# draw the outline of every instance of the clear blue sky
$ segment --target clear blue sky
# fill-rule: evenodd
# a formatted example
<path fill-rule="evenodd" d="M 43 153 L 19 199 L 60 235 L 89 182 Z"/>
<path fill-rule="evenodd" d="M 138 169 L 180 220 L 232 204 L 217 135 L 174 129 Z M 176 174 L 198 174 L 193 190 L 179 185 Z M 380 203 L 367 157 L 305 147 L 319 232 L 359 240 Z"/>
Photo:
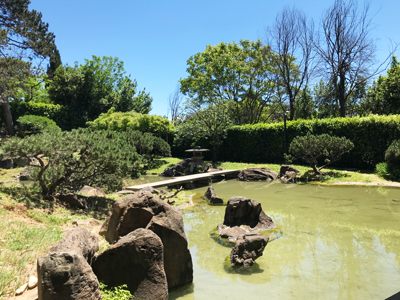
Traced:
<path fill-rule="evenodd" d="M 272 25 L 277 14 L 286 6 L 295 6 L 301 9 L 318 24 L 320 15 L 334 1 L 316 0 L 263 0 L 250 0 L 246 1 L 232 0 L 158 0 L 119 0 L 115 1 L 105 0 L 31 0 L 30 8 L 42 12 L 44 21 L 49 23 L 49 28 L 56 36 L 56 43 L 61 54 L 63 64 L 83 63 L 85 58 L 89 58 L 93 55 L 100 56 L 115 56 L 124 62 L 127 73 L 137 80 L 139 89 L 147 88 L 153 98 L 153 109 L 151 114 L 166 115 L 168 108 L 168 97 L 175 89 L 179 79 L 186 77 L 186 60 L 193 54 L 204 51 L 207 44 L 215 45 L 221 42 L 231 42 L 243 39 L 253 40 L 264 37 L 265 28 Z M 389 39 L 400 44 L 400 0 L 371 0 L 373 19 L 375 27 L 373 35 L 378 47 L 378 59 L 382 60 L 389 53 L 390 47 Z M 399 50 L 396 55 L 400 56 Z"/>

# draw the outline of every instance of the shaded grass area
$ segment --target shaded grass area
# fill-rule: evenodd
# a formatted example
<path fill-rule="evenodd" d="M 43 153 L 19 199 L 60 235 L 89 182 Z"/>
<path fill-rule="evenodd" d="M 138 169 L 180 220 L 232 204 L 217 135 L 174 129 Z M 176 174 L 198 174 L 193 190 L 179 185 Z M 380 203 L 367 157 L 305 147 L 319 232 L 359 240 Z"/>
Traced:
<path fill-rule="evenodd" d="M 167 157 L 163 158 L 161 158 L 155 159 L 147 172 L 150 173 L 160 173 L 166 169 L 168 167 L 172 167 L 177 163 L 182 160 L 181 158 Z"/>
<path fill-rule="evenodd" d="M 16 176 L 20 174 L 20 172 L 24 169 L 22 166 L 21 168 L 7 169 L 0 169 L 0 181 L 2 182 L 15 180 L 17 178 L 13 177 Z"/>

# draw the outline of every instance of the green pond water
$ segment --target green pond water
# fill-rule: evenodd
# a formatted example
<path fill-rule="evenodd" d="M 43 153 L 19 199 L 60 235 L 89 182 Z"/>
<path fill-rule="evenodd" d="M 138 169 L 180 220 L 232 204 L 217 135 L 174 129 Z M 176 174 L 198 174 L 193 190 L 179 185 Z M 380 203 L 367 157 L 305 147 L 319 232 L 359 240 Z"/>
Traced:
<path fill-rule="evenodd" d="M 263 209 L 274 221 L 277 227 L 270 235 L 270 241 L 264 251 L 264 255 L 256 260 L 256 264 L 246 271 L 231 268 L 228 259 L 232 245 L 216 237 L 216 226 L 223 221 L 226 206 L 210 206 L 201 197 L 207 187 L 192 190 L 197 194 L 194 198 L 196 206 L 183 210 L 185 227 L 194 266 L 194 283 L 170 292 L 170 299 L 358 299 L 385 299 L 400 291 L 400 189 L 393 188 L 351 187 L 332 187 L 312 185 L 295 185 L 273 184 L 262 182 L 242 182 L 231 180 L 212 184 L 217 194 L 226 201 L 233 196 L 243 196 L 259 201 L 262 205 Z"/>

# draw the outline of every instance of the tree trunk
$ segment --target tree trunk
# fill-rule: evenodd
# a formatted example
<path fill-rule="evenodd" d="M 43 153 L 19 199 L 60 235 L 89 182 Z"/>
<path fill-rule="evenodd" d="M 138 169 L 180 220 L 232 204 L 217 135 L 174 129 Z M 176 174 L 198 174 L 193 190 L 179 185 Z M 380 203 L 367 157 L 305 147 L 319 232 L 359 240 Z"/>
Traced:
<path fill-rule="evenodd" d="M 13 120 L 10 107 L 8 100 L 9 99 L 3 99 L 2 101 L 2 105 L 6 123 L 8 134 L 12 136 L 15 134 L 15 130 L 13 122 Z"/>
<path fill-rule="evenodd" d="M 339 76 L 340 79 L 338 91 L 338 97 L 340 109 L 340 117 L 346 117 L 346 100 L 345 93 L 346 95 L 345 86 L 345 76 L 343 75 L 344 76 Z"/>

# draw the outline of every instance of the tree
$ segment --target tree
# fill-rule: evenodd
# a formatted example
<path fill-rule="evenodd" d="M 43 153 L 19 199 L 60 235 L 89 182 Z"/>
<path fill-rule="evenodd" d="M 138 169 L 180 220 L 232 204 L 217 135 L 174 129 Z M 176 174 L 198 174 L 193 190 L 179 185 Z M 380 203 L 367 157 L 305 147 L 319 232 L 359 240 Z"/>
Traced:
<path fill-rule="evenodd" d="M 137 131 L 130 131 L 122 133 L 110 131 L 92 131 L 88 129 L 80 129 L 68 132 L 52 131 L 47 131 L 41 134 L 29 136 L 22 139 L 14 137 L 1 147 L 2 156 L 9 158 L 23 157 L 28 159 L 28 166 L 37 169 L 35 179 L 39 184 L 43 194 L 48 199 L 52 199 L 57 191 L 74 191 L 86 184 L 97 186 L 101 183 L 117 179 L 122 187 L 122 178 L 130 175 L 138 176 L 143 167 L 142 157 L 137 152 L 136 146 L 141 148 L 141 155 L 151 155 L 155 142 Z"/>
<path fill-rule="evenodd" d="M 307 162 L 316 174 L 323 174 L 320 170 L 339 160 L 343 154 L 349 152 L 354 148 L 354 144 L 349 140 L 344 137 L 341 138 L 328 135 L 329 134 L 316 135 L 316 136 L 309 133 L 305 136 L 294 138 L 289 147 L 289 152 L 292 156 L 286 157 L 291 160 L 300 158 Z M 324 162 L 325 164 L 320 167 L 317 166 L 322 159 L 325 158 Z"/>
<path fill-rule="evenodd" d="M 54 76 L 55 72 L 58 67 L 62 65 L 61 57 L 59 51 L 55 45 L 50 55 L 49 63 L 47 67 L 47 73 L 48 79 L 52 80 Z"/>
<path fill-rule="evenodd" d="M 149 113 L 151 109 L 152 97 L 144 90 L 137 92 L 137 82 L 126 75 L 123 65 L 125 64 L 116 57 L 102 57 L 92 56 L 92 60 L 86 59 L 84 65 L 79 65 L 76 63 L 74 67 L 68 66 L 61 66 L 56 70 L 53 80 L 48 89 L 50 99 L 56 104 L 64 105 L 69 108 L 70 115 L 76 119 L 78 126 L 84 126 L 86 122 L 95 120 L 102 113 L 106 113 L 112 106 L 117 111 L 122 111 L 124 112 L 134 110 L 140 113 Z"/>
<path fill-rule="evenodd" d="M 54 48 L 54 34 L 49 32 L 47 23 L 41 22 L 42 14 L 36 11 L 27 9 L 31 1 L 28 0 L 0 0 L 0 7 L 1 12 L 0 19 L 0 57 L 1 61 L 0 65 L 2 78 L 0 82 L 0 95 L 8 132 L 12 135 L 14 134 L 14 126 L 9 103 L 9 99 L 12 95 L 16 86 L 20 87 L 24 85 L 24 79 L 28 74 L 40 72 L 40 63 L 51 54 Z M 35 57 L 39 62 L 35 69 L 31 62 Z"/>
<path fill-rule="evenodd" d="M 229 114 L 230 106 L 226 103 L 218 103 L 211 106 L 204 107 L 198 105 L 197 101 L 190 101 L 186 108 L 187 115 L 185 119 L 181 124 L 177 125 L 177 130 L 175 135 L 174 144 L 178 145 L 190 141 L 192 146 L 195 146 L 199 141 L 206 140 L 212 149 L 213 159 L 212 157 L 213 162 L 217 162 L 218 149 L 222 144 L 227 135 L 227 130 L 232 124 Z"/>
<path fill-rule="evenodd" d="M 303 90 L 299 93 L 298 99 L 296 101 L 295 118 L 298 119 L 310 119 L 314 116 L 316 115 L 316 108 L 315 104 L 313 100 L 312 93 L 311 89 L 306 85 Z"/>
<path fill-rule="evenodd" d="M 189 77 L 180 80 L 181 88 L 181 92 L 190 99 L 197 101 L 200 106 L 205 104 L 211 106 L 222 101 L 227 102 L 232 101 L 234 106 L 231 112 L 233 121 L 237 124 L 252 124 L 260 122 L 264 116 L 265 108 L 272 103 L 275 90 L 273 61 L 272 60 L 273 53 L 269 46 L 263 46 L 260 40 L 255 41 L 241 40 L 238 45 L 236 42 L 226 44 L 222 42 L 215 46 L 207 45 L 206 50 L 190 57 L 187 62 Z"/>
<path fill-rule="evenodd" d="M 322 72 L 326 73 L 332 82 L 334 87 L 335 95 L 339 104 L 340 117 L 345 117 L 347 113 L 347 103 L 356 86 L 357 83 L 360 78 L 367 80 L 375 74 L 371 69 L 375 63 L 375 57 L 376 47 L 373 41 L 370 37 L 370 33 L 372 28 L 372 20 L 368 16 L 370 8 L 370 4 L 365 4 L 361 10 L 359 10 L 356 2 L 352 0 L 335 0 L 334 4 L 324 12 L 321 23 L 322 27 L 322 38 L 315 44 L 316 50 L 320 57 L 322 62 L 321 67 Z"/>
<path fill-rule="evenodd" d="M 383 114 L 400 114 L 400 64 L 396 57 L 393 55 L 391 64 L 386 76 L 380 75 L 377 80 L 373 82 L 372 86 L 368 89 L 366 99 L 363 105 L 366 113 Z"/>
<path fill-rule="evenodd" d="M 175 123 L 180 112 L 180 107 L 182 103 L 183 97 L 183 96 L 180 91 L 180 86 L 178 85 L 174 92 L 170 94 L 168 101 L 169 108 L 168 109 L 168 114 L 171 113 L 171 121 Z"/>
<path fill-rule="evenodd" d="M 294 8 L 286 8 L 276 16 L 274 27 L 267 29 L 267 40 L 272 49 L 277 54 L 272 56 L 277 74 L 277 84 L 283 87 L 289 103 L 289 120 L 293 120 L 295 114 L 296 100 L 303 87 L 307 84 L 313 69 L 312 63 L 315 56 L 312 43 L 314 35 L 314 27 L 312 22 L 308 22 L 306 16 L 300 11 Z"/>

